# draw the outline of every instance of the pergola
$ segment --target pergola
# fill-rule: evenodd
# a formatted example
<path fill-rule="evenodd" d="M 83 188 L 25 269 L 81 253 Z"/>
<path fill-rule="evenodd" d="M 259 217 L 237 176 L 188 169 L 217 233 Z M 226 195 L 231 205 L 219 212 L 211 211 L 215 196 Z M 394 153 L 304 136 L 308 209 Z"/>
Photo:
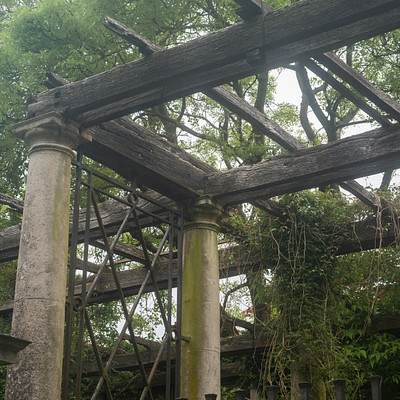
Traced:
<path fill-rule="evenodd" d="M 155 367 L 164 356 L 167 363 L 167 387 L 172 387 L 171 342 L 176 341 L 176 389 L 167 395 L 201 400 L 207 394 L 220 395 L 220 352 L 230 352 L 220 341 L 219 277 L 236 275 L 253 266 L 238 255 L 231 265 L 218 264 L 217 234 L 220 220 L 227 206 L 249 202 L 275 215 L 281 212 L 270 198 L 287 193 L 337 183 L 374 209 L 382 210 L 381 199 L 352 180 L 400 166 L 400 105 L 329 51 L 396 29 L 400 27 L 400 4 L 398 0 L 305 0 L 275 11 L 258 0 L 237 0 L 243 22 L 169 49 L 162 49 L 116 21 L 107 18 L 107 27 L 139 48 L 146 57 L 77 82 L 69 83 L 53 74 L 49 74 L 48 89 L 30 100 L 27 120 L 15 126 L 15 132 L 30 145 L 30 162 L 22 227 L 11 227 L 0 232 L 0 261 L 19 259 L 15 300 L 0 304 L 0 312 L 13 311 L 13 335 L 33 342 L 18 355 L 17 363 L 10 368 L 6 399 L 18 399 L 31 392 L 31 398 L 60 399 L 64 345 L 63 399 L 68 397 L 69 351 L 73 313 L 77 311 L 83 325 L 91 331 L 87 308 L 92 303 L 120 299 L 127 318 L 131 317 L 124 298 L 150 291 L 178 286 L 178 314 L 176 326 L 172 325 L 168 309 L 163 314 L 166 330 L 165 343 L 154 351 Z M 328 144 L 306 147 L 277 124 L 224 86 L 220 85 L 270 69 L 285 66 L 294 62 L 302 64 L 355 104 L 382 127 Z M 133 121 L 126 115 L 197 92 L 202 92 L 250 123 L 254 129 L 280 144 L 287 152 L 252 165 L 221 172 L 217 171 Z M 72 247 L 82 242 L 105 249 L 107 255 L 102 265 L 92 265 L 86 256 L 82 262 L 71 251 L 66 313 L 67 317 L 66 339 L 63 345 L 68 239 Z M 341 253 L 376 247 L 376 231 L 373 221 L 360 221 L 355 227 L 353 238 L 342 243 Z M 168 255 L 149 256 L 141 232 L 143 227 L 168 225 L 163 242 L 171 243 Z M 85 211 L 75 207 L 69 232 L 70 165 L 77 147 L 75 195 L 83 182 L 89 200 Z M 97 202 L 92 176 L 107 180 L 126 193 L 128 197 L 113 196 L 103 203 Z M 101 175 L 82 164 L 82 154 L 101 163 L 133 184 L 128 186 Z M 113 254 L 144 264 L 141 268 L 118 272 L 115 268 Z M 121 233 L 136 230 L 142 245 L 141 251 L 118 241 Z M 135 362 L 141 371 L 144 388 L 142 399 L 152 390 L 153 369 L 149 375 L 140 359 Z M 93 399 L 105 383 L 107 398 L 113 398 L 107 384 L 107 367 L 97 361 L 101 377 Z M 381 238 L 381 243 L 388 246 L 396 241 L 395 229 L 392 224 Z M 94 273 L 96 277 L 74 283 L 75 269 Z M 238 351 L 260 347 L 267 337 L 256 343 L 236 344 Z M 128 323 L 126 328 L 135 347 L 140 343 Z M 178 257 L 172 250 L 174 230 L 178 237 Z M 355 95 L 343 82 L 351 85 L 360 95 Z M 150 189 L 144 193 L 138 187 Z"/>

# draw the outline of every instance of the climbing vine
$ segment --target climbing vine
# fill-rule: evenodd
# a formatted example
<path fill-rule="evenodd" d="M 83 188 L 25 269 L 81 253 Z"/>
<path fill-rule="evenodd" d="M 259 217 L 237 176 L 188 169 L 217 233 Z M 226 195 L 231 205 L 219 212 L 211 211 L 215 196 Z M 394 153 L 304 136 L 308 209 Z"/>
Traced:
<path fill-rule="evenodd" d="M 400 366 L 396 359 L 398 346 L 396 337 L 378 328 L 379 318 L 394 315 L 398 302 L 398 252 L 396 248 L 384 249 L 338 256 L 342 244 L 352 236 L 354 220 L 365 217 L 368 212 L 357 203 L 350 203 L 342 196 L 335 192 L 305 191 L 284 196 L 279 200 L 284 214 L 279 218 L 261 212 L 253 213 L 246 224 L 241 218 L 234 218 L 235 239 L 244 242 L 259 259 L 261 264 L 259 284 L 252 287 L 258 304 L 268 305 L 268 318 L 254 320 L 274 337 L 266 347 L 262 368 L 254 380 L 260 391 L 265 392 L 265 385 L 279 384 L 285 398 L 290 397 L 290 387 L 296 387 L 299 381 L 309 381 L 313 383 L 313 399 L 324 399 L 333 396 L 333 380 L 343 378 L 348 380 L 347 390 L 350 399 L 358 399 L 365 395 L 367 388 L 363 386 L 367 378 L 379 370 L 384 376 L 388 394 L 399 378 Z M 385 363 L 391 364 L 391 371 L 383 367 Z M 379 215 L 378 223 L 382 222 Z"/>

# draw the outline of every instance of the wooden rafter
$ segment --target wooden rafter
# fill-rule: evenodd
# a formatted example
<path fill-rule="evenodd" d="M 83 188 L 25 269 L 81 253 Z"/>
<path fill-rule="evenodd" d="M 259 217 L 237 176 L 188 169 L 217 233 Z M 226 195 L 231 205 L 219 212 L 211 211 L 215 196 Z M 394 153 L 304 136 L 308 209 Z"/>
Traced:
<path fill-rule="evenodd" d="M 296 151 L 290 154 L 279 155 L 252 166 L 244 166 L 228 171 L 218 173 L 209 176 L 205 191 L 226 204 L 236 204 L 264 197 L 268 198 L 287 193 L 356 178 L 383 171 L 387 169 L 400 167 L 400 128 L 398 124 L 392 127 L 381 128 L 330 143 Z"/>
<path fill-rule="evenodd" d="M 366 79 L 363 75 L 356 71 L 339 58 L 339 57 L 332 53 L 325 53 L 314 57 L 336 75 L 348 83 L 355 89 L 364 96 L 384 111 L 388 113 L 388 115 L 398 121 L 400 121 L 400 105 L 384 92 Z"/>
<path fill-rule="evenodd" d="M 306 147 L 302 143 L 287 132 L 281 127 L 256 108 L 223 86 L 206 89 L 202 92 L 220 104 L 249 122 L 258 133 L 261 133 L 275 141 L 288 151 L 292 151 Z M 139 47 L 139 51 L 145 50 L 143 54 L 148 55 L 163 49 L 156 44 L 144 38 L 138 34 L 132 29 L 111 18 L 106 18 L 106 22 L 105 26 L 134 45 Z M 379 201 L 373 193 L 369 192 L 360 185 L 355 182 L 350 181 L 343 184 L 346 190 L 350 191 L 354 195 L 371 207 L 377 208 Z M 254 205 L 276 216 L 282 216 L 282 211 L 273 201 L 267 200 L 257 200 Z"/>
<path fill-rule="evenodd" d="M 360 97 L 355 94 L 343 84 L 336 79 L 327 71 L 322 68 L 312 60 L 306 60 L 302 62 L 308 69 L 318 76 L 341 94 L 364 112 L 383 126 L 387 126 L 391 125 L 390 121 L 386 117 L 382 115 L 372 107 Z"/>
<path fill-rule="evenodd" d="M 259 17 L 253 22 L 240 23 L 223 30 L 215 32 L 171 49 L 158 52 L 150 57 L 129 63 L 78 82 L 71 83 L 62 87 L 49 90 L 38 95 L 37 102 L 29 105 L 29 116 L 57 110 L 67 112 L 69 116 L 85 125 L 91 125 L 195 92 L 205 85 L 212 86 L 253 74 L 264 68 L 274 68 L 304 57 L 313 55 L 391 30 L 400 26 L 400 3 L 395 0 L 366 0 L 361 3 L 357 0 L 339 0 L 332 2 L 307 0 L 266 14 L 263 21 Z M 266 61 L 265 65 L 250 65 L 247 61 L 247 53 L 258 49 L 262 51 Z"/>
<path fill-rule="evenodd" d="M 134 175 L 140 184 L 151 183 L 151 188 L 174 199 L 196 195 L 198 190 L 203 188 L 206 175 L 215 171 L 212 167 L 192 156 L 177 146 L 168 142 L 146 128 L 136 123 L 129 118 L 120 118 L 90 129 L 93 140 L 89 145 L 83 145 L 84 154 L 96 161 L 112 169 L 128 180 L 132 179 Z M 57 87 L 64 85 L 66 81 L 55 74 L 48 74 L 47 86 L 53 85 Z M 118 26 L 118 22 L 113 19 L 113 26 Z M 137 35 L 128 31 L 127 36 Z"/>
<path fill-rule="evenodd" d="M 116 233 L 126 213 L 127 207 L 123 204 L 113 200 L 103 202 L 99 206 L 103 223 L 108 235 L 112 235 Z M 18 255 L 21 228 L 20 224 L 0 230 L 0 262 L 17 259 Z M 167 213 L 159 207 L 144 200 L 140 200 L 140 206 L 147 211 L 162 216 L 168 216 L 168 211 Z M 93 211 L 90 223 L 90 236 L 92 240 L 101 238 L 101 234 L 97 219 Z M 84 239 L 86 214 L 85 211 L 81 211 L 79 216 L 78 233 L 78 241 L 82 242 Z M 154 218 L 143 213 L 138 212 L 142 227 L 153 226 L 157 223 Z M 159 194 L 157 200 L 164 202 L 166 206 L 170 206 L 172 202 Z M 136 226 L 133 220 L 126 225 L 126 230 L 135 229 Z"/>

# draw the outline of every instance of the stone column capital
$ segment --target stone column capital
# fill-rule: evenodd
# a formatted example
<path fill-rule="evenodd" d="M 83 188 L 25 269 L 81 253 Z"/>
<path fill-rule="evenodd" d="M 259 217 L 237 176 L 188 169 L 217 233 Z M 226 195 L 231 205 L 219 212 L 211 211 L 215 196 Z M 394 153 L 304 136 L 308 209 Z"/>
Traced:
<path fill-rule="evenodd" d="M 210 229 L 217 232 L 219 231 L 219 222 L 224 215 L 224 209 L 222 205 L 212 199 L 210 196 L 205 195 L 199 197 L 192 202 L 187 205 L 188 212 L 190 216 L 191 221 L 185 224 L 184 231 L 191 229 Z"/>
<path fill-rule="evenodd" d="M 45 150 L 51 150 L 64 152 L 73 157 L 73 151 L 81 141 L 91 139 L 90 135 L 81 132 L 79 124 L 72 121 L 67 121 L 61 114 L 55 113 L 47 113 L 14 125 L 13 130 L 14 134 L 19 138 L 24 140 L 30 148 L 29 155 L 36 151 Z"/>

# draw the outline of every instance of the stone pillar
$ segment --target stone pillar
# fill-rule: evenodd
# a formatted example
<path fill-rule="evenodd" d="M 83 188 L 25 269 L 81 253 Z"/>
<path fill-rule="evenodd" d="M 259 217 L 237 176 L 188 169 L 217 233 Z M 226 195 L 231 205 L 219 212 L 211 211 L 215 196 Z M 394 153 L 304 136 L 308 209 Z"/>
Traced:
<path fill-rule="evenodd" d="M 216 394 L 220 400 L 220 314 L 219 291 L 219 271 L 217 237 L 219 226 L 217 222 L 221 215 L 221 209 L 209 198 L 204 196 L 198 199 L 190 210 L 193 220 L 185 225 L 184 232 L 183 257 L 183 268 L 182 319 L 182 332 L 181 387 L 180 396 L 192 400 L 204 400 L 204 395 L 210 393 Z"/>
<path fill-rule="evenodd" d="M 59 114 L 52 113 L 31 119 L 14 127 L 14 132 L 29 145 L 29 164 L 19 254 L 12 324 L 12 335 L 33 342 L 18 354 L 16 363 L 8 368 L 6 392 L 6 400 L 41 400 L 60 400 L 61 387 L 67 264 L 70 192 L 70 174 L 73 151 L 79 140 L 79 126 L 74 123 L 66 123 Z"/>

